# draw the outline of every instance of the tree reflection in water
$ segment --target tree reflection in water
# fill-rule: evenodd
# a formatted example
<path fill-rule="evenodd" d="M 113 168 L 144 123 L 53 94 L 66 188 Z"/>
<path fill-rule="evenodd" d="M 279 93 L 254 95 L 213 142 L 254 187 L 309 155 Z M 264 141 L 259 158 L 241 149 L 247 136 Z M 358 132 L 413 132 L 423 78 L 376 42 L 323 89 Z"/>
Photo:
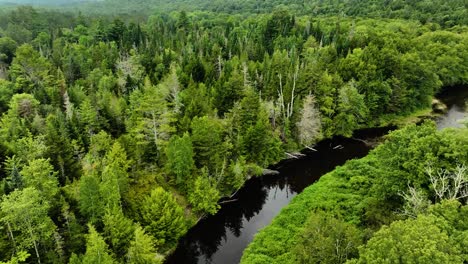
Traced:
<path fill-rule="evenodd" d="M 258 230 L 267 225 L 292 198 L 306 187 L 310 185 L 326 173 L 350 159 L 362 157 L 366 155 L 370 149 L 362 140 L 336 138 L 323 141 L 315 146 L 316 152 L 308 151 L 303 159 L 282 162 L 274 167 L 280 171 L 280 175 L 260 177 L 249 180 L 241 190 L 235 196 L 236 201 L 224 204 L 216 215 L 207 217 L 202 220 L 187 233 L 185 237 L 181 239 L 175 252 L 167 259 L 166 264 L 217 263 L 227 264 L 234 263 L 239 263 L 243 251 L 251 241 Z M 356 137 L 370 139 L 382 136 L 390 130 L 386 127 L 385 129 L 361 131 Z"/>

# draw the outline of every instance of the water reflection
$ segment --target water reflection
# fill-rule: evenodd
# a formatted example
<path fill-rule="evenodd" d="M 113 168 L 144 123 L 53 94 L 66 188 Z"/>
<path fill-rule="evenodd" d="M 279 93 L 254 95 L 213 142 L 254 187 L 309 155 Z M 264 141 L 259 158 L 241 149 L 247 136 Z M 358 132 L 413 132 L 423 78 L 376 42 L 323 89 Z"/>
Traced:
<path fill-rule="evenodd" d="M 354 158 L 358 158 L 366 155 L 370 149 L 363 141 L 348 139 L 337 138 L 322 142 L 316 146 L 317 152 L 309 151 L 304 158 L 292 161 L 283 162 L 277 165 L 276 169 L 280 171 L 280 175 L 256 178 L 249 180 L 241 190 L 235 196 L 236 201 L 224 204 L 216 215 L 205 218 L 189 231 L 186 236 L 182 238 L 175 252 L 167 259 L 166 264 L 181 263 L 185 264 L 198 263 L 220 263 L 224 264 L 239 263 L 243 251 L 252 240 L 258 230 L 266 226 L 295 195 L 314 182 L 322 175 L 332 170 L 338 165 L 344 164 L 345 161 Z"/>
<path fill-rule="evenodd" d="M 364 141 L 340 138 L 324 141 L 315 146 L 316 152 L 309 151 L 303 159 L 284 162 L 277 165 L 276 169 L 280 171 L 280 175 L 255 178 L 248 181 L 235 197 L 235 202 L 224 204 L 217 214 L 206 218 L 201 221 L 187 233 L 185 237 L 181 239 L 175 252 L 167 259 L 166 264 L 186 264 L 199 263 L 232 264 L 239 263 L 242 253 L 258 230 L 266 226 L 295 195 L 317 180 L 324 174 L 343 164 L 350 159 L 363 157 L 367 154 L 370 148 Z M 441 117 L 438 121 L 439 128 L 459 126 L 457 120 L 467 116 L 465 112 L 465 101 L 468 96 L 468 88 L 456 87 L 447 89 L 438 96 L 443 102 L 449 106 L 449 110 L 447 114 Z M 354 137 L 371 141 L 384 135 L 394 128 L 383 128 L 362 130 L 356 133 Z"/>

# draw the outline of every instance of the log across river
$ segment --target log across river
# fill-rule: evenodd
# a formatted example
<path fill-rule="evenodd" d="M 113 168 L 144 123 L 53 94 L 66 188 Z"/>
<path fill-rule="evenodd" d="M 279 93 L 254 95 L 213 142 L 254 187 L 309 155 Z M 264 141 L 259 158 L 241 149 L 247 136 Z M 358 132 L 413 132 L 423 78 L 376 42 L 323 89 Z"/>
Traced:
<path fill-rule="evenodd" d="M 388 133 L 391 128 L 381 128 L 357 131 L 353 139 L 349 139 L 338 137 L 320 142 L 314 147 L 317 151 L 308 150 L 304 152 L 305 156 L 296 160 L 283 161 L 273 167 L 279 174 L 250 179 L 236 194 L 229 203 L 224 203 L 217 214 L 205 218 L 198 222 L 179 242 L 177 249 L 166 260 L 165 264 L 190 264 L 194 263 L 235 264 L 239 263 L 244 250 L 259 230 L 269 224 L 272 220 L 291 200 L 295 196 L 322 176 L 348 160 L 365 156 L 373 148 L 365 142 L 377 139 Z M 457 127 L 462 125 L 458 121 L 467 117 L 466 108 L 466 99 L 468 99 L 468 87 L 446 89 L 438 98 L 448 106 L 448 112 L 437 119 L 437 124 L 440 129 L 448 127 Z"/>

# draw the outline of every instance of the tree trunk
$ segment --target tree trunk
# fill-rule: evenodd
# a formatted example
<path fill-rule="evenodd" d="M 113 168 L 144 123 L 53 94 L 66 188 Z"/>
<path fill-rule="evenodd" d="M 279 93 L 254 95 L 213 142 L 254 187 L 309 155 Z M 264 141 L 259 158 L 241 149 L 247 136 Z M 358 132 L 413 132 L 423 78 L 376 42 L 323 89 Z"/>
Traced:
<path fill-rule="evenodd" d="M 10 238 L 11 237 L 14 249 L 16 252 L 16 242 L 13 234 L 11 228 L 10 224 L 7 220 L 6 224 L 7 222 L 7 227 L 9 234 Z"/>
<path fill-rule="evenodd" d="M 40 255 L 39 256 L 38 246 L 36 240 L 32 231 L 32 229 L 31 222 L 30 224 L 28 220 L 28 230 L 32 239 L 34 246 L 35 251 L 38 261 L 39 264 L 41 264 Z"/>

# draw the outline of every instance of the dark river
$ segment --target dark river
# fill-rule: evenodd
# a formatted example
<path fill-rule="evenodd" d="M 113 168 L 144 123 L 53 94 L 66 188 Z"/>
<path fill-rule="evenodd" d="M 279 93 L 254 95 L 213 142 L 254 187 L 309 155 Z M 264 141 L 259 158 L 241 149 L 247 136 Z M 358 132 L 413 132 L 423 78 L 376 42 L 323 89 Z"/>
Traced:
<path fill-rule="evenodd" d="M 378 138 L 388 133 L 392 128 L 383 128 L 381 129 L 369 129 L 356 132 L 353 139 L 349 139 L 338 137 L 320 142 L 314 148 L 318 151 L 308 151 L 303 153 L 307 155 L 300 159 L 281 162 L 272 168 L 279 171 L 280 175 L 254 178 L 246 182 L 243 188 L 233 197 L 236 201 L 224 204 L 216 215 L 207 217 L 194 226 L 180 241 L 178 246 L 174 253 L 167 258 L 165 264 L 190 264 L 194 263 L 233 264 L 239 263 L 244 250 L 259 230 L 270 223 L 273 218 L 289 203 L 294 196 L 319 179 L 323 175 L 349 160 L 365 156 L 372 149 L 362 139 L 370 140 Z M 440 93 L 439 98 L 449 106 L 449 111 L 437 120 L 439 128 L 459 126 L 458 120 L 468 116 L 465 111 L 465 100 L 468 96 L 468 89 L 455 88 L 449 93 Z"/>

